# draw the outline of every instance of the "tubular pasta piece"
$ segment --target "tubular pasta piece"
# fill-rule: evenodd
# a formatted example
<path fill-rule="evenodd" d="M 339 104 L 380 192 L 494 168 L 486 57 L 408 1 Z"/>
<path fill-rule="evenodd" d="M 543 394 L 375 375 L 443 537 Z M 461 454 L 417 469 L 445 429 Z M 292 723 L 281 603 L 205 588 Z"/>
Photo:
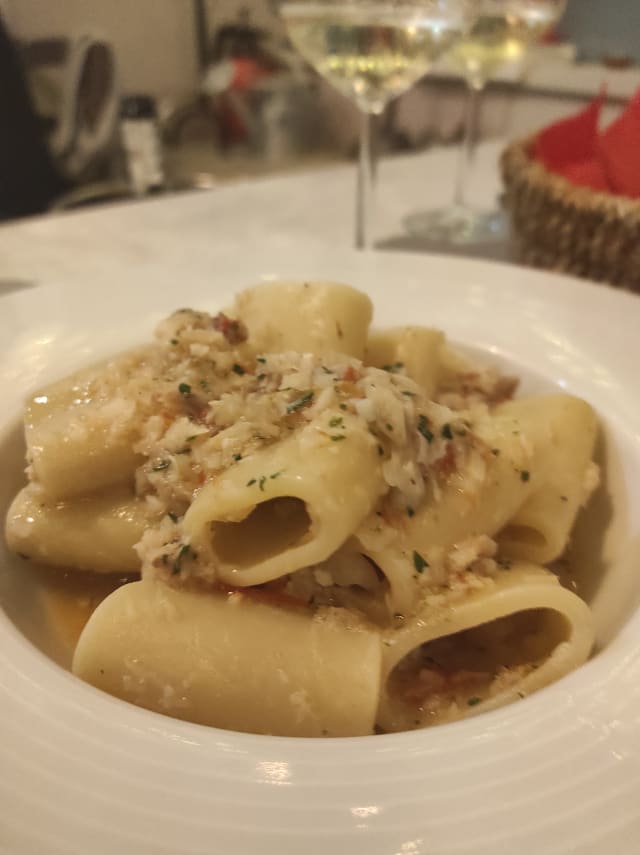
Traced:
<path fill-rule="evenodd" d="M 217 579 L 233 586 L 257 585 L 281 577 L 298 569 L 324 561 L 343 543 L 371 510 L 385 488 L 378 461 L 377 443 L 371 435 L 345 414 L 340 443 L 320 432 L 313 422 L 301 431 L 248 457 L 202 488 L 184 517 L 184 531 L 202 566 L 209 558 Z"/>
<path fill-rule="evenodd" d="M 313 353 L 322 356 L 334 353 L 341 353 L 359 358 L 363 357 L 367 334 L 372 315 L 372 303 L 366 295 L 347 285 L 316 282 L 280 283 L 260 285 L 242 292 L 236 298 L 234 313 L 243 320 L 249 331 L 249 341 L 254 349 L 264 352 L 282 352 L 290 350 Z"/>
<path fill-rule="evenodd" d="M 380 634 L 366 624 L 332 610 L 316 617 L 303 610 L 286 610 L 243 594 L 199 593 L 174 590 L 159 582 L 147 580 L 124 586 L 109 596 L 96 610 L 81 635 L 73 660 L 73 672 L 84 680 L 113 695 L 146 708 L 202 724 L 255 733 L 294 736 L 352 736 L 371 734 L 380 690 L 381 648 Z"/>
<path fill-rule="evenodd" d="M 105 573 L 115 572 L 126 573 L 139 570 L 140 562 L 134 548 L 148 523 L 144 502 L 134 497 L 128 487 L 117 487 L 107 492 L 63 502 L 52 501 L 37 485 L 32 484 L 22 489 L 13 502 L 7 515 L 6 536 L 9 548 L 30 558 L 51 565 Z"/>
<path fill-rule="evenodd" d="M 414 326 L 372 332 L 368 340 L 364 363 L 380 368 L 389 368 L 393 370 L 402 370 L 421 387 L 427 398 L 432 398 L 438 384 L 440 368 L 440 355 L 445 339 L 444 334 L 438 330 Z"/>
<path fill-rule="evenodd" d="M 384 636 L 383 688 L 377 722 L 384 730 L 397 731 L 464 717 L 501 706 L 557 680 L 586 661 L 593 645 L 594 631 L 590 609 L 579 597 L 561 586 L 553 574 L 535 565 L 519 564 L 467 592 L 453 591 L 428 599 L 413 617 L 405 619 L 399 629 L 388 630 Z M 402 674 L 401 660 L 408 661 L 410 667 Z M 418 655 L 417 663 L 411 663 L 411 654 Z M 499 620 L 511 616 L 511 624 Z M 421 682 L 425 696 L 420 697 Z M 453 642 L 448 651 L 446 640 Z"/>

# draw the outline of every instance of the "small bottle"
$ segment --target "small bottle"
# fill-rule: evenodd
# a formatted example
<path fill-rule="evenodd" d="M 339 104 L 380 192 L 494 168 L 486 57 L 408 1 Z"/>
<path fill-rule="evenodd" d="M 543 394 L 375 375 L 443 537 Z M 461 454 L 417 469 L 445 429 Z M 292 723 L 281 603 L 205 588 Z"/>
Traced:
<path fill-rule="evenodd" d="M 120 116 L 121 136 L 125 155 L 128 176 L 134 193 L 139 196 L 163 189 L 165 181 L 162 153 L 155 102 L 152 97 L 145 95 L 135 95 L 122 98 Z"/>

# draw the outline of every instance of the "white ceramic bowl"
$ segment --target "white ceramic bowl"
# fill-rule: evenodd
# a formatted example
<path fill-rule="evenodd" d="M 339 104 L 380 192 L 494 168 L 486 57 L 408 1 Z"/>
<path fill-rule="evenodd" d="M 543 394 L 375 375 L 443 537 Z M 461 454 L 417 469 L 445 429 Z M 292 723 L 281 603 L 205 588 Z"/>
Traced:
<path fill-rule="evenodd" d="M 22 476 L 22 446 L 17 426 L 23 397 L 38 385 L 148 337 L 157 319 L 183 304 L 211 310 L 228 303 L 233 292 L 262 278 L 326 278 L 346 281 L 371 293 L 378 325 L 409 322 L 440 326 L 453 339 L 516 367 L 529 391 L 556 386 L 588 399 L 601 415 L 606 480 L 577 534 L 584 588 L 597 618 L 599 650 L 588 664 L 558 683 L 515 705 L 462 722 L 420 732 L 342 740 L 294 740 L 233 733 L 180 722 L 127 705 L 81 683 L 41 653 L 17 627 L 36 638 L 38 627 L 26 626 L 25 612 L 37 594 L 17 561 L 2 553 L 0 565 L 0 851 L 17 855 L 112 855 L 117 852 L 135 855 L 283 855 L 464 855 L 566 855 L 570 853 L 632 855 L 640 851 L 640 615 L 640 402 L 636 372 L 640 359 L 640 298 L 586 283 L 518 268 L 433 257 L 331 253 L 319 248 L 294 255 L 256 250 L 246 261 L 220 252 L 214 275 L 202 271 L 177 287 L 181 272 L 150 264 L 106 288 L 52 285 L 0 298 L 0 342 L 2 409 L 0 415 L 1 503 L 3 511 Z"/>

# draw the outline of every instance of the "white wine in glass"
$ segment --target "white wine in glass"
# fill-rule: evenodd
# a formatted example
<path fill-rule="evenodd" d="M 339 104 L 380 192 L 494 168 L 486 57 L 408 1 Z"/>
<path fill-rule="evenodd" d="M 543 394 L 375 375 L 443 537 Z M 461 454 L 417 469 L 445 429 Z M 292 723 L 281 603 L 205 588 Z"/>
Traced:
<path fill-rule="evenodd" d="M 418 0 L 414 2 L 370 2 L 328 0 L 305 2 L 284 2 L 280 8 L 293 44 L 307 61 L 337 89 L 357 104 L 363 114 L 356 214 L 356 246 L 361 248 L 369 245 L 368 212 L 372 166 L 371 135 L 371 117 L 381 114 L 389 100 L 407 90 L 428 71 L 434 61 L 461 39 L 470 21 L 471 0 Z"/>
<path fill-rule="evenodd" d="M 465 122 L 465 135 L 457 172 L 453 205 L 447 208 L 411 214 L 405 221 L 408 230 L 415 235 L 452 243 L 479 243 L 504 236 L 505 221 L 498 211 L 477 211 L 468 206 L 466 199 L 466 186 L 469 169 L 475 152 L 476 128 L 481 94 L 489 78 L 499 70 L 525 58 L 532 44 L 540 41 L 560 19 L 566 7 L 566 0 L 475 0 L 477 17 L 467 33 L 452 49 L 448 58 L 464 73 L 468 87 Z"/>

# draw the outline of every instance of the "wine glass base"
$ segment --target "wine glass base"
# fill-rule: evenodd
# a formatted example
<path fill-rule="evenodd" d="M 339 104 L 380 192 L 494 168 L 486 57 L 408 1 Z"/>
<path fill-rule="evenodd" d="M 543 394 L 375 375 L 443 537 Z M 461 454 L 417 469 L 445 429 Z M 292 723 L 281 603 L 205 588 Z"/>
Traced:
<path fill-rule="evenodd" d="M 508 222 L 505 214 L 500 210 L 488 211 L 477 210 L 460 206 L 418 212 L 408 215 L 403 223 L 408 233 L 415 237 L 426 239 L 440 243 L 458 245 L 485 244 L 503 241 L 508 235 Z"/>

